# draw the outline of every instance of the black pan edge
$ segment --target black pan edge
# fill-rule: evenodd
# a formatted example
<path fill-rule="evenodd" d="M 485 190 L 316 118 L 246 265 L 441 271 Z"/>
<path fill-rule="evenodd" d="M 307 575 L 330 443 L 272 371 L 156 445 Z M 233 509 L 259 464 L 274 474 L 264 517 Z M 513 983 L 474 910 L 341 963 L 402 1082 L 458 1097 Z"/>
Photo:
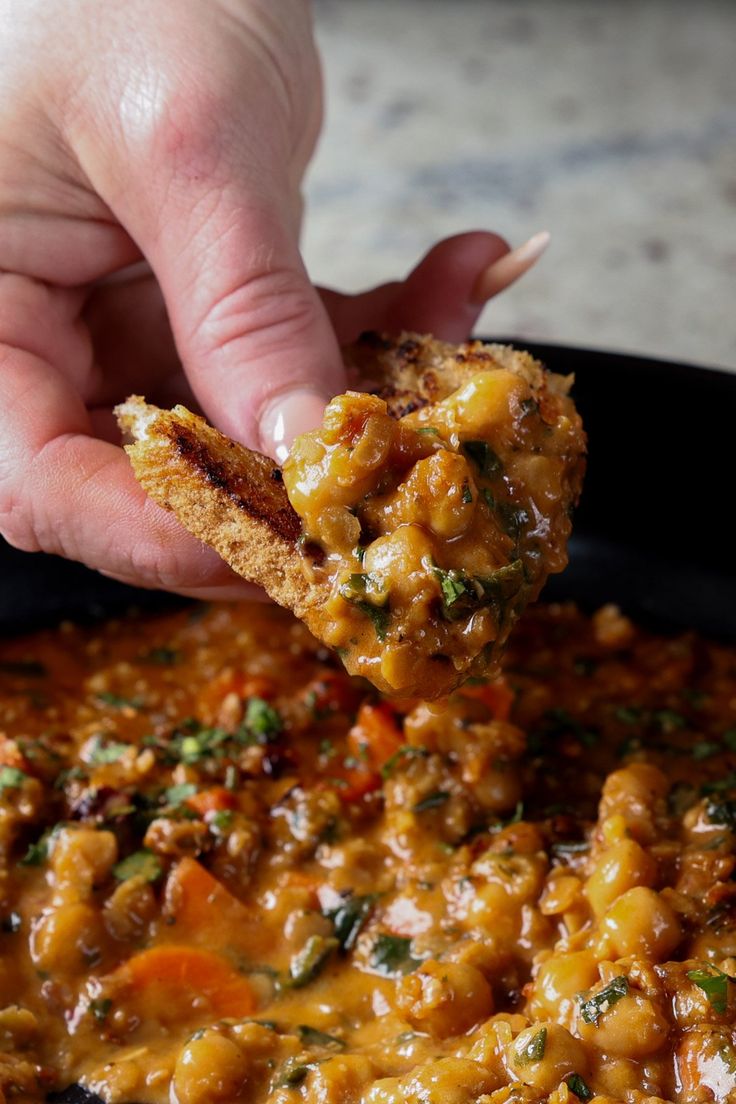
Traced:
<path fill-rule="evenodd" d="M 553 600 L 572 599 L 589 609 L 613 600 L 634 618 L 666 630 L 693 628 L 724 639 L 736 639 L 736 569 L 729 539 L 730 519 L 726 481 L 733 466 L 733 427 L 736 410 L 736 373 L 665 360 L 511 339 L 511 343 L 528 349 L 556 372 L 575 375 L 574 395 L 589 436 L 589 464 L 583 496 L 576 515 L 568 571 L 550 581 L 544 595 Z M 132 606 L 150 612 L 176 608 L 184 600 L 167 594 L 130 588 L 56 557 L 18 552 L 0 541 L 0 634 L 24 633 L 66 619 L 81 621 L 122 614 Z"/>

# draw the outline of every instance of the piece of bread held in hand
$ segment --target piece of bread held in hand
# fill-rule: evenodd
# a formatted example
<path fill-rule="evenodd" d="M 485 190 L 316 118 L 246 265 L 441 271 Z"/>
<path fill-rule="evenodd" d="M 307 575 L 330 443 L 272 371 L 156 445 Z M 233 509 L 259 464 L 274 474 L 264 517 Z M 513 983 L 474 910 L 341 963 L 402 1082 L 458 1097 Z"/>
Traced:
<path fill-rule="evenodd" d="M 579 494 L 584 467 L 585 435 L 568 391 L 570 380 L 549 373 L 527 353 L 473 341 L 455 347 L 419 335 L 403 335 L 397 342 L 368 334 L 345 354 L 346 366 L 370 391 L 348 392 L 329 403 L 322 428 L 298 438 L 284 468 L 230 440 L 181 406 L 165 412 L 133 397 L 117 409 L 121 427 L 134 442 L 126 447 L 138 478 L 148 493 L 246 578 L 262 586 L 273 599 L 303 619 L 318 638 L 338 651 L 349 671 L 367 676 L 385 692 L 428 697 L 445 695 L 468 677 L 492 675 L 509 631 L 527 603 L 536 597 L 548 574 L 564 568 L 571 510 Z"/>

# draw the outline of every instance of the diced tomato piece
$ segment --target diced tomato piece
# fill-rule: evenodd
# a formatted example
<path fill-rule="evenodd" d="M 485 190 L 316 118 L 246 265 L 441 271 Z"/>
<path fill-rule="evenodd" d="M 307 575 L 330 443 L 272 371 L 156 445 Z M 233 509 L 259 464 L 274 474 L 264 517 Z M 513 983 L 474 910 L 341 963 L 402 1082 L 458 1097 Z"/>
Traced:
<path fill-rule="evenodd" d="M 185 804 L 196 812 L 203 818 L 209 813 L 235 809 L 238 803 L 236 795 L 223 787 L 218 786 L 197 793 L 186 799 Z"/>
<path fill-rule="evenodd" d="M 473 698 L 482 702 L 488 708 L 494 719 L 503 721 L 508 720 L 515 698 L 515 694 L 502 674 L 491 682 L 474 685 L 466 685 L 462 687 L 461 692 L 463 696 Z"/>
<path fill-rule="evenodd" d="M 356 722 L 348 734 L 348 745 L 354 758 L 360 762 L 364 762 L 375 771 L 379 771 L 392 756 L 404 746 L 405 740 L 403 732 L 397 721 L 396 713 L 386 702 L 376 704 L 365 704 L 360 708 Z"/>

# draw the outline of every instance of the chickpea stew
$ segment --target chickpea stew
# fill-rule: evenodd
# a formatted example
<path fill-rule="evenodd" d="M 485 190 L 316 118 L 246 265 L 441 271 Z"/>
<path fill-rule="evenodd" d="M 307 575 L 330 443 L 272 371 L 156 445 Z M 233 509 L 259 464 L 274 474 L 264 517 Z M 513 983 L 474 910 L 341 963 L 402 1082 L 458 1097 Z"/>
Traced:
<path fill-rule="evenodd" d="M 567 605 L 533 609 L 521 620 L 497 681 L 474 680 L 435 707 L 410 699 L 383 701 L 367 683 L 348 676 L 301 624 L 276 608 L 212 606 L 82 630 L 70 626 L 0 645 L 0 1099 L 32 1104 L 75 1083 L 113 1104 L 497 1104 L 734 1101 L 736 1087 L 736 651 L 694 637 L 660 638 L 639 630 L 611 606 L 588 618 Z"/>
<path fill-rule="evenodd" d="M 584 466 L 585 440 L 581 420 L 568 393 L 571 380 L 548 372 L 527 354 L 474 342 L 455 348 L 422 338 L 388 349 L 391 365 L 416 356 L 432 386 L 432 400 L 422 399 L 418 389 L 402 393 L 391 387 L 383 394 L 345 393 L 329 402 L 322 427 L 297 439 L 282 471 L 289 500 L 303 523 L 303 560 L 314 581 L 329 583 L 326 600 L 304 614 L 307 624 L 319 639 L 339 650 L 349 672 L 369 678 L 383 692 L 434 698 L 447 694 L 470 676 L 492 674 L 511 628 L 526 605 L 538 595 L 548 575 L 565 569 L 572 509 L 579 495 Z M 432 371 L 433 356 L 441 367 Z"/>

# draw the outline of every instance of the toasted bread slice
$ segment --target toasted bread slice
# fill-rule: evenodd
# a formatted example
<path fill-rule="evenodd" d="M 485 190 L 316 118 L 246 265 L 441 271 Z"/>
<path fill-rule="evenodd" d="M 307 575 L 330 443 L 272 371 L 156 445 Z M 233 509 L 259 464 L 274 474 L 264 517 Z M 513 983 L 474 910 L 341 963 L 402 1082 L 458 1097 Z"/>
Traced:
<path fill-rule="evenodd" d="M 288 499 L 278 466 L 266 457 L 231 440 L 181 405 L 168 412 L 146 403 L 141 397 L 133 396 L 116 408 L 120 428 L 134 442 L 126 446 L 136 477 L 149 495 L 161 506 L 174 512 L 185 527 L 199 539 L 212 546 L 237 573 L 263 587 L 274 601 L 303 617 L 306 610 L 324 598 L 324 586 L 309 582 L 296 547 L 303 527 Z"/>
<path fill-rule="evenodd" d="M 217 550 L 237 573 L 263 587 L 276 602 L 294 612 L 321 640 L 338 649 L 351 673 L 365 674 L 382 690 L 434 697 L 447 692 L 471 675 L 491 671 L 515 619 L 538 593 L 548 573 L 564 567 L 570 508 L 577 500 L 585 464 L 585 435 L 568 393 L 571 380 L 549 373 L 528 353 L 475 341 L 453 346 L 422 335 L 404 334 L 396 341 L 368 333 L 345 352 L 346 369 L 379 398 L 386 441 L 398 432 L 397 455 L 413 456 L 408 470 L 391 464 L 374 474 L 365 447 L 357 448 L 367 397 L 349 393 L 330 404 L 323 431 L 349 434 L 342 444 L 347 468 L 356 463 L 374 488 L 348 501 L 344 476 L 335 470 L 308 504 L 296 500 L 293 468 L 286 468 L 296 511 L 287 496 L 281 469 L 267 458 L 232 441 L 181 406 L 165 412 L 134 396 L 116 410 L 121 427 L 134 441 L 126 447 L 138 480 L 155 501 L 173 512 L 193 534 Z M 370 552 L 390 537 L 413 542 L 404 577 L 421 579 L 421 600 L 398 598 L 387 607 L 385 594 L 359 589 L 371 585 Z M 486 408 L 477 387 L 508 398 L 498 444 L 510 466 L 485 441 L 447 429 L 445 441 L 430 419 L 448 417 L 453 401 L 474 402 L 475 424 Z M 473 526 L 469 560 L 453 562 L 455 543 L 440 536 L 468 504 Z M 514 498 L 514 477 L 518 471 L 522 489 L 529 480 L 548 479 L 539 492 L 555 516 L 542 518 L 530 504 Z M 413 498 L 408 471 L 438 471 L 454 463 L 456 472 Z M 436 535 L 425 539 L 448 551 L 446 563 L 424 544 L 422 512 L 436 515 Z M 336 430 L 340 402 L 347 402 L 356 417 Z M 434 631 L 412 623 L 427 611 Z M 369 535 L 369 549 L 359 547 L 364 524 Z M 535 474 L 547 462 L 546 475 Z M 399 543 L 389 554 L 399 556 Z"/>

